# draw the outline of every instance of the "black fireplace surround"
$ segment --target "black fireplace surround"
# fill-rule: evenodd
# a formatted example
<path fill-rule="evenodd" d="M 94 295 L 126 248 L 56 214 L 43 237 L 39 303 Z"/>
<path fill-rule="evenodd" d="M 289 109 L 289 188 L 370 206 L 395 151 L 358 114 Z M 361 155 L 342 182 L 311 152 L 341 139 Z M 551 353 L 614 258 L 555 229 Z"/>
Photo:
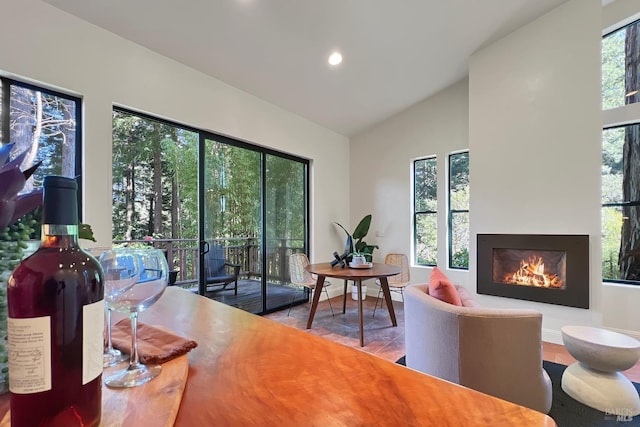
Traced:
<path fill-rule="evenodd" d="M 526 300 L 589 309 L 589 235 L 539 235 L 517 234 L 477 234 L 477 293 L 481 294 Z M 531 253 L 537 251 L 562 254 L 562 287 L 552 288 L 502 283 L 494 281 L 495 254 L 503 253 L 505 249 Z"/>

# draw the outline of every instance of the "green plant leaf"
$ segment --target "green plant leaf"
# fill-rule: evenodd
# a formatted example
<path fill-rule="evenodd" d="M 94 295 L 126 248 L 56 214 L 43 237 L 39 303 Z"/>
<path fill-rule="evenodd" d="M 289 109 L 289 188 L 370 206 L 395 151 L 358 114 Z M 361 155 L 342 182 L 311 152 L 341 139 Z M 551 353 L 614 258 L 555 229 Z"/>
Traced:
<path fill-rule="evenodd" d="M 340 224 L 336 222 L 333 223 L 337 225 L 344 230 L 348 237 L 351 237 L 351 234 Z"/>
<path fill-rule="evenodd" d="M 359 240 L 365 237 L 367 234 L 369 230 L 372 218 L 372 214 L 369 214 L 364 217 L 357 226 L 353 233 L 353 238 Z"/>
<path fill-rule="evenodd" d="M 79 238 L 89 240 L 96 242 L 91 226 L 88 224 L 81 224 L 83 223 L 79 224 Z"/>

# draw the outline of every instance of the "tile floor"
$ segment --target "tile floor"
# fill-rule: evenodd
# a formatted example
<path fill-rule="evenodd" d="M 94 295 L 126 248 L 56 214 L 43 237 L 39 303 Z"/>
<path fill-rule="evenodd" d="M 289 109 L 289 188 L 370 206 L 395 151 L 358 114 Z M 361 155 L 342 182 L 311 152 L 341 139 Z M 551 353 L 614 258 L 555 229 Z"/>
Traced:
<path fill-rule="evenodd" d="M 328 339 L 378 356 L 385 359 L 395 361 L 405 354 L 404 347 L 404 318 L 403 303 L 394 300 L 394 307 L 398 326 L 393 328 L 385 305 L 380 311 L 379 303 L 374 318 L 373 314 L 376 298 L 368 295 L 363 303 L 365 347 L 359 347 L 358 308 L 357 301 L 352 299 L 349 293 L 346 304 L 346 313 L 342 315 L 342 297 L 337 297 L 330 299 L 336 316 L 332 316 L 328 301 L 321 301 L 318 306 L 312 327 L 308 332 Z M 310 304 L 303 304 L 292 308 L 290 316 L 286 316 L 288 309 L 263 316 L 299 329 L 305 330 L 309 312 Z M 575 361 L 562 345 L 544 342 L 543 347 L 543 356 L 545 360 L 568 365 Z M 640 361 L 635 366 L 623 373 L 632 381 L 640 383 Z"/>

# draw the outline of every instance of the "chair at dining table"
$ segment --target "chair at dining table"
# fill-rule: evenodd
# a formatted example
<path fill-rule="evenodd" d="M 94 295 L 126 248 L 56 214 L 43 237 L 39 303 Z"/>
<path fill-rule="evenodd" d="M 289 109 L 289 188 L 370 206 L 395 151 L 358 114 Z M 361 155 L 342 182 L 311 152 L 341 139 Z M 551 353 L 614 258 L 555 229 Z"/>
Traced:
<path fill-rule="evenodd" d="M 396 265 L 401 267 L 401 273 L 387 278 L 390 292 L 400 293 L 403 303 L 404 301 L 404 290 L 410 283 L 410 272 L 407 254 L 397 253 L 390 253 L 386 255 L 384 263 L 387 264 Z M 380 297 L 382 292 L 382 288 L 379 278 L 375 281 L 380 287 L 377 296 L 374 307 L 373 315 L 374 317 L 379 300 L 381 308 L 384 300 L 380 301 Z"/>
<path fill-rule="evenodd" d="M 310 273 L 305 269 L 310 263 L 306 254 L 302 253 L 295 253 L 290 255 L 289 260 L 290 280 L 292 284 L 298 286 L 293 296 L 290 305 L 289 310 L 287 315 L 289 315 L 298 290 L 307 289 L 314 292 L 317 282 L 317 276 Z M 327 297 L 332 314 L 335 315 L 331 303 L 327 288 L 331 283 L 325 280 L 322 287 Z"/>

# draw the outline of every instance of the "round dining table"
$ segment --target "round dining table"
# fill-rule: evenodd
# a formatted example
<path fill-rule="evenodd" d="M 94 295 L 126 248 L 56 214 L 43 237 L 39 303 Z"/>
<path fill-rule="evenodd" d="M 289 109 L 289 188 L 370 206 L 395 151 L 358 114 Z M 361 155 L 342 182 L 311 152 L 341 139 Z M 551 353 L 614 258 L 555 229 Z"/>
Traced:
<path fill-rule="evenodd" d="M 345 279 L 345 292 L 343 306 L 343 313 L 345 312 L 346 298 L 346 284 L 348 280 L 356 281 L 358 292 L 358 308 L 359 320 L 360 346 L 364 348 L 363 317 L 362 290 L 362 281 L 369 279 L 379 279 L 393 327 L 398 325 L 397 323 L 391 297 L 387 278 L 401 273 L 401 269 L 399 266 L 381 263 L 373 263 L 367 266 L 359 268 L 354 268 L 347 266 L 343 268 L 339 266 L 332 267 L 330 263 L 310 264 L 306 269 L 311 273 L 317 275 L 317 281 L 307 324 L 307 329 L 311 328 L 317 306 L 324 282 L 327 277 Z"/>

